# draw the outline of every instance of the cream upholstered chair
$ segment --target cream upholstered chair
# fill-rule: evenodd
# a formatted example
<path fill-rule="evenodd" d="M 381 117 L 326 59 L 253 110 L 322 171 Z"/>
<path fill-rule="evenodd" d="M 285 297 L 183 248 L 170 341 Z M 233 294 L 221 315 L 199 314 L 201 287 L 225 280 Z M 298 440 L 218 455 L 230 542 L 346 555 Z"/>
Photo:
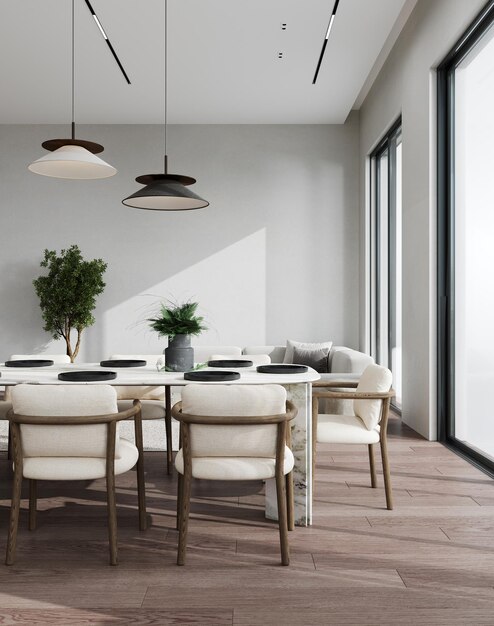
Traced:
<path fill-rule="evenodd" d="M 167 468 L 167 473 L 171 474 L 173 463 L 172 436 L 171 411 L 171 391 L 169 386 L 116 386 L 119 412 L 131 408 L 133 399 L 137 399 L 141 400 L 142 420 L 151 420 L 164 419 L 165 423 Z M 111 355 L 110 359 L 121 360 L 130 359 L 145 360 L 148 366 L 155 367 L 158 360 L 164 356 L 161 354 L 148 355 L 124 354 Z"/>
<path fill-rule="evenodd" d="M 373 488 L 377 488 L 377 480 L 374 460 L 373 445 L 379 442 L 381 451 L 387 508 L 393 509 L 391 481 L 387 448 L 387 425 L 389 413 L 390 400 L 395 394 L 391 388 L 392 382 L 392 374 L 390 370 L 378 365 L 368 365 L 364 371 L 358 383 L 349 383 L 335 382 L 333 386 L 338 387 L 338 391 L 323 391 L 318 388 L 313 388 L 312 413 L 312 443 L 313 477 L 315 473 L 316 451 L 316 443 L 351 444 L 363 444 L 368 446 L 368 450 L 371 475 L 371 484 Z M 319 414 L 319 402 L 320 398 L 347 399 L 352 399 L 354 415 Z M 355 391 L 340 391 L 341 387 L 356 387 Z M 330 387 L 332 383 L 328 383 L 325 387 Z"/>
<path fill-rule="evenodd" d="M 140 406 L 139 400 L 127 411 L 118 413 L 116 391 L 108 385 L 38 385 L 19 384 L 12 391 L 13 410 L 8 414 L 12 429 L 14 457 L 14 470 L 12 499 L 6 559 L 6 565 L 14 563 L 21 494 L 22 478 L 29 479 L 29 529 L 34 531 L 36 524 L 36 493 L 38 480 L 92 480 L 106 477 L 110 552 L 110 565 L 117 565 L 117 551 L 115 485 L 115 476 L 129 470 L 137 464 L 137 474 L 139 517 L 139 526 L 142 531 L 146 528 L 145 495 Z M 118 421 L 134 417 L 137 446 L 119 437 Z"/>
<path fill-rule="evenodd" d="M 291 473 L 294 465 L 294 458 L 289 446 L 289 421 L 296 416 L 297 410 L 291 403 L 286 401 L 286 390 L 278 385 L 187 385 L 182 392 L 182 401 L 173 406 L 173 417 L 181 422 L 181 447 L 174 462 L 179 475 L 177 510 L 177 523 L 179 530 L 178 565 L 183 565 L 185 561 L 192 478 L 215 480 L 256 480 L 276 478 L 281 556 L 283 565 L 289 565 L 288 528 L 293 529 L 293 490 Z"/>
<path fill-rule="evenodd" d="M 41 353 L 39 354 L 14 354 L 10 356 L 9 360 L 18 360 L 41 359 L 52 360 L 56 364 L 69 364 L 71 363 L 69 355 L 63 354 L 49 354 Z M 5 390 L 4 400 L 0 402 L 0 420 L 7 419 L 7 415 L 12 406 L 11 401 L 10 390 L 11 388 L 7 386 Z M 8 436 L 9 446 L 9 458 L 11 458 L 10 441 L 10 436 Z"/>

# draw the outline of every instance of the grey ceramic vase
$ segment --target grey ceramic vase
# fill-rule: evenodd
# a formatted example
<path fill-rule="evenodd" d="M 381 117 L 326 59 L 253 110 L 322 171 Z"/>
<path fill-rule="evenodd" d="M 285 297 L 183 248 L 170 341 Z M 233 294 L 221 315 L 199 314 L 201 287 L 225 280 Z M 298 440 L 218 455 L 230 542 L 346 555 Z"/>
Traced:
<path fill-rule="evenodd" d="M 168 371 L 186 372 L 194 368 L 194 350 L 190 343 L 192 338 L 188 335 L 177 334 L 172 338 L 168 337 L 168 347 L 164 350 L 166 367 Z"/>

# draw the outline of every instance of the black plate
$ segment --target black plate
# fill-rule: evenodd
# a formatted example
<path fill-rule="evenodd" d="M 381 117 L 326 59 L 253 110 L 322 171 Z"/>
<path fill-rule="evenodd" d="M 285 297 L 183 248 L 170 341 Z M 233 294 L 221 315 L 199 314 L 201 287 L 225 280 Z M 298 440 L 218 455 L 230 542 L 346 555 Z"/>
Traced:
<path fill-rule="evenodd" d="M 282 374 L 297 374 L 304 373 L 308 371 L 308 367 L 304 365 L 288 364 L 273 364 L 269 365 L 261 365 L 257 367 L 257 371 L 261 373 Z"/>
<path fill-rule="evenodd" d="M 5 364 L 6 367 L 11 367 L 15 368 L 16 367 L 21 368 L 44 367 L 54 365 L 54 360 L 31 359 L 26 360 L 16 360 L 6 361 Z"/>
<path fill-rule="evenodd" d="M 143 360 L 131 359 L 124 359 L 120 360 L 105 360 L 100 362 L 100 367 L 115 367 L 119 368 L 134 367 L 143 367 L 147 365 L 147 361 Z"/>
<path fill-rule="evenodd" d="M 201 371 L 193 371 L 184 373 L 184 379 L 186 380 L 206 382 L 216 382 L 229 381 L 236 380 L 240 378 L 240 374 L 237 372 Z"/>
<path fill-rule="evenodd" d="M 231 359 L 233 360 L 214 360 L 208 361 L 208 367 L 227 368 L 236 368 L 249 367 L 253 366 L 253 362 L 249 360 L 237 360 Z"/>
<path fill-rule="evenodd" d="M 101 381 L 112 380 L 116 378 L 117 376 L 116 372 L 106 371 L 69 371 L 67 372 L 63 372 L 58 375 L 58 379 L 62 381 L 79 382 L 96 382 Z"/>

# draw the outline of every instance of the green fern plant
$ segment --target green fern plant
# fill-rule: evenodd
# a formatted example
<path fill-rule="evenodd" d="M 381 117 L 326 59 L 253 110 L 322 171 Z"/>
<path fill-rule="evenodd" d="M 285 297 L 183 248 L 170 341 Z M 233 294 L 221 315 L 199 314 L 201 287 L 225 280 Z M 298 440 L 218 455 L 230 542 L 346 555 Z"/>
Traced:
<path fill-rule="evenodd" d="M 199 335 L 202 331 L 207 330 L 203 317 L 196 314 L 198 302 L 187 302 L 183 304 L 176 304 L 169 301 L 161 302 L 158 312 L 155 317 L 147 319 L 151 328 L 158 333 L 159 336 L 168 336 L 171 340 L 177 335 Z"/>

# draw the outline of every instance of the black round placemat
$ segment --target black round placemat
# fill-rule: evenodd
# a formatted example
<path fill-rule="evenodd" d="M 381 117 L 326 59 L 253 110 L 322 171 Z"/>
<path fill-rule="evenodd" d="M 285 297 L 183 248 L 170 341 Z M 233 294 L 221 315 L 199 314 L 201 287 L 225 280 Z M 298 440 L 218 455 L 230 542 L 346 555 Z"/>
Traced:
<path fill-rule="evenodd" d="M 187 380 L 205 382 L 216 382 L 229 381 L 236 380 L 240 378 L 240 374 L 238 372 L 212 371 L 194 371 L 190 372 L 184 372 L 184 379 Z"/>
<path fill-rule="evenodd" d="M 115 367 L 120 368 L 143 367 L 147 365 L 147 361 L 143 360 L 131 359 L 124 359 L 118 360 L 105 360 L 100 362 L 100 367 Z"/>
<path fill-rule="evenodd" d="M 13 360 L 5 362 L 5 366 L 14 368 L 16 367 L 20 368 L 39 367 L 43 367 L 50 366 L 54 364 L 54 360 L 30 359 L 26 360 Z"/>
<path fill-rule="evenodd" d="M 208 361 L 208 367 L 226 368 L 230 368 L 234 367 L 236 368 L 249 367 L 253 366 L 253 362 L 249 360 L 237 360 L 234 359 L 230 360 L 214 360 Z"/>
<path fill-rule="evenodd" d="M 112 380 L 116 378 L 117 376 L 116 372 L 108 371 L 72 371 L 70 372 L 63 372 L 58 375 L 58 379 L 63 381 L 78 382 L 96 382 L 101 381 Z"/>
<path fill-rule="evenodd" d="M 282 374 L 297 374 L 304 373 L 308 371 L 308 367 L 304 365 L 288 364 L 272 364 L 268 365 L 261 365 L 257 367 L 257 371 L 261 373 Z"/>

